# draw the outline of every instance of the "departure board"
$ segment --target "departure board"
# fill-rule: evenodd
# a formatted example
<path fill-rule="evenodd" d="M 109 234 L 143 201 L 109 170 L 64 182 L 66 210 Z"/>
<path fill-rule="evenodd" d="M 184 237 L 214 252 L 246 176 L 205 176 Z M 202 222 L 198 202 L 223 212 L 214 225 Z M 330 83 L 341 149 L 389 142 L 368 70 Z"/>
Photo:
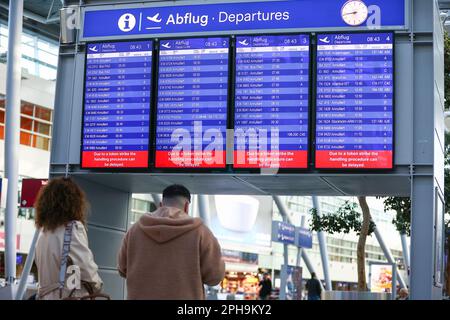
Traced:
<path fill-rule="evenodd" d="M 331 169 L 391 169 L 393 165 L 393 100 L 394 96 L 393 51 L 393 33 L 376 33 L 360 34 L 319 34 L 317 52 L 317 91 L 316 124 L 316 149 L 315 160 L 316 168 Z"/>
<path fill-rule="evenodd" d="M 202 38 L 162 40 L 159 47 L 159 60 L 156 138 L 156 146 L 155 167 L 160 168 L 224 168 L 226 164 L 226 142 L 229 63 L 229 39 L 223 37 L 217 38 Z"/>
<path fill-rule="evenodd" d="M 310 41 L 308 35 L 278 35 L 276 36 L 244 36 L 236 38 L 236 72 L 234 126 L 235 124 L 234 168 L 308 168 L 308 144 L 309 84 Z"/>
<path fill-rule="evenodd" d="M 149 164 L 150 103 L 153 41 L 128 42 L 91 43 L 87 45 L 86 61 L 84 107 L 83 116 L 81 164 L 82 168 L 148 168 Z"/>

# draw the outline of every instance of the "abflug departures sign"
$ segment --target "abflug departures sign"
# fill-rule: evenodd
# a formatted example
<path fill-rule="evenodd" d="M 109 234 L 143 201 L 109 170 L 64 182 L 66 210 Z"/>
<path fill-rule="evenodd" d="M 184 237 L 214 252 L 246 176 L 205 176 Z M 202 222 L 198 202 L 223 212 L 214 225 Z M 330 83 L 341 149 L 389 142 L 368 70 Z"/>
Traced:
<path fill-rule="evenodd" d="M 290 1 L 264 1 L 237 3 L 228 3 L 198 4 L 175 6 L 171 5 L 163 6 L 160 3 L 146 6 L 139 4 L 136 8 L 130 7 L 121 9 L 100 7 L 86 8 L 84 16 L 84 26 L 81 39 L 85 40 L 96 37 L 108 37 L 150 35 L 167 36 L 172 34 L 183 33 L 223 32 L 232 33 L 249 30 L 304 29 L 343 28 L 363 24 L 394 28 L 405 28 L 405 0 L 353 0 L 349 1 L 341 0 L 292 0 Z"/>
<path fill-rule="evenodd" d="M 84 8 L 81 40 L 89 41 L 86 47 L 86 68 L 81 167 L 86 168 L 128 168 L 147 169 L 154 159 L 155 168 L 208 168 L 225 169 L 226 162 L 226 128 L 234 129 L 234 169 L 273 168 L 305 169 L 309 167 L 308 151 L 314 148 L 312 160 L 317 169 L 390 169 L 393 165 L 393 33 L 371 32 L 368 28 L 376 26 L 382 29 L 405 29 L 405 0 L 336 0 L 298 0 L 239 3 L 199 4 L 186 6 L 156 5 L 125 7 L 97 6 Z M 152 59 L 153 40 L 157 36 L 157 59 Z M 319 33 L 331 29 L 345 29 L 346 33 Z M 301 30 L 316 31 L 314 35 L 300 34 Z M 371 33 L 348 33 L 353 29 Z M 180 38 L 179 34 L 199 36 Z M 311 61 L 311 48 L 317 58 Z M 282 34 L 280 30 L 298 32 Z M 309 116 L 315 113 L 314 122 Z M 152 82 L 157 91 L 152 92 Z"/>

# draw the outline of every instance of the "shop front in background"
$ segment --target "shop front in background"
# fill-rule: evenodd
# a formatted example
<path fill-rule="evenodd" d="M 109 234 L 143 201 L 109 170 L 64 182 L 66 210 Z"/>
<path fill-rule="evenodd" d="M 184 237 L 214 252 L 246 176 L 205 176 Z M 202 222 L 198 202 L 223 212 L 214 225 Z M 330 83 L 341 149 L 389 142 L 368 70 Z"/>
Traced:
<path fill-rule="evenodd" d="M 224 279 L 221 284 L 221 288 L 217 298 L 220 300 L 256 300 L 260 278 L 258 266 L 258 255 L 254 253 L 249 253 L 230 250 L 223 250 L 222 253 L 226 266 L 226 274 Z"/>

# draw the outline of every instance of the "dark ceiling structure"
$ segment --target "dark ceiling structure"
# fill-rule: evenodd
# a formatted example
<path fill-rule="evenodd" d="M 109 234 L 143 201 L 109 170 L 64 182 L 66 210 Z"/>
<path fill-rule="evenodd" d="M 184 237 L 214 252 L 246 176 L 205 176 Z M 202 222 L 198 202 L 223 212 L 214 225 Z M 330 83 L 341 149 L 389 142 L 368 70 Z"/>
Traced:
<path fill-rule="evenodd" d="M 57 41 L 59 40 L 59 11 L 63 6 L 64 0 L 24 0 L 24 27 L 38 33 Z M 8 14 L 9 0 L 0 0 L 0 19 L 7 23 L 8 19 Z"/>

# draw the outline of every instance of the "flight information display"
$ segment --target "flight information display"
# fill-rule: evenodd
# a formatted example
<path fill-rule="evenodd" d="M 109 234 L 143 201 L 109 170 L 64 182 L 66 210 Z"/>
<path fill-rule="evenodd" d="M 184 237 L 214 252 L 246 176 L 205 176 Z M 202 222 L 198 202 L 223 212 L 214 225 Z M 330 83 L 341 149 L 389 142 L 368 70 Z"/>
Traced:
<path fill-rule="evenodd" d="M 236 38 L 236 61 L 235 112 L 234 121 L 235 129 L 234 168 L 308 168 L 308 144 L 309 82 L 310 40 L 308 35 L 277 35 L 275 36 L 241 36 Z"/>
<path fill-rule="evenodd" d="M 224 168 L 226 164 L 226 142 L 229 63 L 229 38 L 219 37 L 215 38 L 202 38 L 161 40 L 159 50 L 159 61 L 156 138 L 156 146 L 155 167 L 160 168 Z"/>
<path fill-rule="evenodd" d="M 135 41 L 128 42 L 91 43 L 87 45 L 85 81 L 84 111 L 83 116 L 81 164 L 81 168 L 148 168 L 149 164 L 150 103 L 151 93 L 151 74 L 153 41 Z"/>
<path fill-rule="evenodd" d="M 315 162 L 316 168 L 331 169 L 391 169 L 393 165 L 393 100 L 394 96 L 393 51 L 393 33 L 372 33 L 368 34 L 319 34 L 317 52 L 317 82 L 316 141 Z"/>

